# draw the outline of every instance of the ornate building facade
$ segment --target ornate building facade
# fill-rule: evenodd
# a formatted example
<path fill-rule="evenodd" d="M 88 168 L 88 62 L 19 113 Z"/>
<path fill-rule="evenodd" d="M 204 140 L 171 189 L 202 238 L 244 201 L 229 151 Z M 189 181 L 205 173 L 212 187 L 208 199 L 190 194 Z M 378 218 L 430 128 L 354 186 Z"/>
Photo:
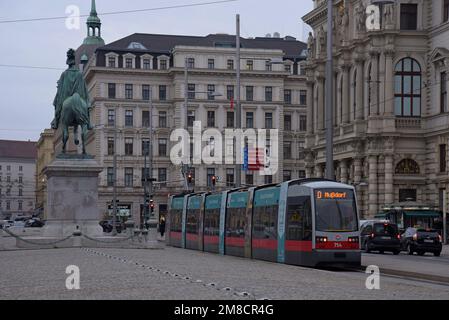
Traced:
<path fill-rule="evenodd" d="M 372 29 L 367 21 L 367 8 L 372 2 L 365 0 L 340 0 L 335 2 L 333 30 L 334 36 L 334 145 L 335 175 L 338 180 L 355 185 L 358 191 L 359 205 L 363 215 L 372 217 L 385 206 L 404 201 L 413 201 L 441 207 L 449 188 L 448 167 L 449 110 L 448 85 L 449 61 L 449 0 L 398 0 L 395 4 L 385 5 L 380 12 L 382 18 L 380 28 Z M 315 0 L 313 10 L 302 19 L 314 29 L 308 40 L 309 56 L 306 69 L 309 98 L 314 103 L 307 113 L 308 123 L 306 141 L 306 173 L 308 177 L 322 177 L 325 170 L 325 80 L 327 17 L 327 1 Z"/>

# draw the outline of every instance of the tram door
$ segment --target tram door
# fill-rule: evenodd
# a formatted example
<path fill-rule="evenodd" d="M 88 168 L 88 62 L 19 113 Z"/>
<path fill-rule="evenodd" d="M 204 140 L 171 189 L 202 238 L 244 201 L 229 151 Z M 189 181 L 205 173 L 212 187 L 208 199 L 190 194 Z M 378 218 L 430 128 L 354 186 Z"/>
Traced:
<path fill-rule="evenodd" d="M 188 198 L 188 202 L 186 216 L 186 248 L 189 249 L 200 250 L 199 243 L 200 217 L 200 213 L 202 200 L 202 196 L 193 196 Z"/>
<path fill-rule="evenodd" d="M 243 257 L 245 256 L 245 238 L 246 216 L 246 212 L 249 192 L 245 191 L 246 192 L 234 192 L 229 194 L 226 212 L 225 237 L 225 254 L 228 255 Z"/>
<path fill-rule="evenodd" d="M 213 195 L 208 195 L 205 200 L 204 223 L 203 237 L 204 245 L 204 251 L 209 252 L 215 253 L 219 253 L 219 235 L 220 213 L 222 197 L 222 194 L 215 194 Z"/>

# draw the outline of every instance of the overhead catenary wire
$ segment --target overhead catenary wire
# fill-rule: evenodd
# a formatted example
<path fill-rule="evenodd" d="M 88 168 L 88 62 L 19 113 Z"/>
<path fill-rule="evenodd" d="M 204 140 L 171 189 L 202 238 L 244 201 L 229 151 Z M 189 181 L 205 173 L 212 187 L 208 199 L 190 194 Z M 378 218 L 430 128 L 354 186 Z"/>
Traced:
<path fill-rule="evenodd" d="M 241 0 L 223 0 L 219 1 L 199 2 L 198 3 L 184 4 L 160 7 L 139 9 L 129 10 L 115 11 L 111 12 L 97 13 L 101 16 L 112 15 L 125 14 L 145 12 L 166 10 L 175 9 L 179 9 L 191 7 L 207 6 L 208 5 L 221 4 L 240 1 Z M 28 22 L 46 21 L 67 19 L 69 16 L 57 16 L 53 17 L 46 17 L 30 18 L 20 19 L 0 20 L 0 24 Z M 90 17 L 90 13 L 77 16 L 70 16 L 70 18 L 75 18 Z"/>

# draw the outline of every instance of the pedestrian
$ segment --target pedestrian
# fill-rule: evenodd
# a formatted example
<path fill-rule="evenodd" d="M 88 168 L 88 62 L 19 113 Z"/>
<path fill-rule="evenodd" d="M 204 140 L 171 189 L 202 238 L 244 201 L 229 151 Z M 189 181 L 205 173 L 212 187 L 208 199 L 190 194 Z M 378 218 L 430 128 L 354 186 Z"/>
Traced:
<path fill-rule="evenodd" d="M 160 220 L 159 229 L 159 231 L 161 235 L 161 237 L 164 237 L 165 229 L 165 217 L 162 216 Z"/>

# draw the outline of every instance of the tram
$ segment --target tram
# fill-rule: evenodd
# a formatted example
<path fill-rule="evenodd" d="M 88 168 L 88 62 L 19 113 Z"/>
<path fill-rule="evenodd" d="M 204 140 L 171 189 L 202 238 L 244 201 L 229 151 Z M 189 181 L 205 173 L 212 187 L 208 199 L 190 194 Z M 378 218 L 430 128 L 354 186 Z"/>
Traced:
<path fill-rule="evenodd" d="M 216 193 L 195 193 L 170 196 L 168 216 L 168 244 L 177 247 L 214 253 L 310 267 L 333 266 L 360 266 L 361 260 L 359 233 L 359 221 L 355 191 L 354 187 L 324 179 L 303 179 L 255 187 L 234 189 Z"/>

